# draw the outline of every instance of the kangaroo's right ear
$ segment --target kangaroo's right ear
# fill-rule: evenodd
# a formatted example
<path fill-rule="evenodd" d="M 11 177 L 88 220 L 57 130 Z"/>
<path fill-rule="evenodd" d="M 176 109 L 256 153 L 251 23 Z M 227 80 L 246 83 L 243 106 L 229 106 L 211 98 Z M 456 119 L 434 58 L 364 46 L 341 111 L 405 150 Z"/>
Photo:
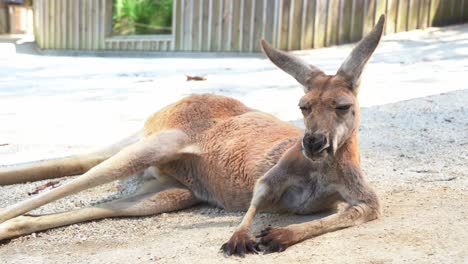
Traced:
<path fill-rule="evenodd" d="M 321 70 L 314 66 L 308 64 L 303 60 L 293 55 L 274 48 L 266 41 L 262 39 L 261 44 L 264 52 L 271 61 L 277 66 L 284 71 L 289 74 L 297 80 L 304 87 L 304 91 L 307 92 L 311 89 L 312 80 L 318 76 L 324 74 Z"/>
<path fill-rule="evenodd" d="M 381 15 L 380 19 L 370 33 L 361 40 L 355 47 L 350 54 L 343 63 L 337 72 L 336 76 L 337 75 L 342 77 L 353 91 L 355 93 L 357 93 L 357 90 L 360 84 L 360 78 L 363 70 L 368 61 L 372 55 L 378 44 L 381 38 L 383 32 L 385 21 L 385 15 Z"/>

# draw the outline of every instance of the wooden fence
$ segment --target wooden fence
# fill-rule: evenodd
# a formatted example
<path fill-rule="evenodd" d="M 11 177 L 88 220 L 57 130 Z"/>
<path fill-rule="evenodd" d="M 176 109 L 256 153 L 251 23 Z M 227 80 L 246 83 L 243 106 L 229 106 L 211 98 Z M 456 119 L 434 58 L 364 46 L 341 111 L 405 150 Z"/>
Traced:
<path fill-rule="evenodd" d="M 112 36 L 112 0 L 34 0 L 35 32 L 37 41 L 42 48 L 61 49 L 117 50 L 196 51 L 222 51 L 255 52 L 260 50 L 259 40 L 264 37 L 276 47 L 287 50 L 310 49 L 358 41 L 372 28 L 381 13 L 387 15 L 385 34 L 434 26 L 441 26 L 458 23 L 468 22 L 468 0 L 173 0 L 173 35 L 149 36 Z"/>

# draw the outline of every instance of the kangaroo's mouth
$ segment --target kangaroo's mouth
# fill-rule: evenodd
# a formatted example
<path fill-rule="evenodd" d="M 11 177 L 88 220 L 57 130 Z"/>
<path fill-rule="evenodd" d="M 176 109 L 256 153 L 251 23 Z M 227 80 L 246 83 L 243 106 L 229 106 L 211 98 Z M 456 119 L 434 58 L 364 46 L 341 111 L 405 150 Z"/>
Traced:
<path fill-rule="evenodd" d="M 327 144 L 322 148 L 319 150 L 315 152 L 311 152 L 311 151 L 304 147 L 304 144 L 301 144 L 301 151 L 304 156 L 308 159 L 314 162 L 320 162 L 324 160 L 329 156 L 329 152 L 331 151 L 331 146 L 328 144 Z"/>

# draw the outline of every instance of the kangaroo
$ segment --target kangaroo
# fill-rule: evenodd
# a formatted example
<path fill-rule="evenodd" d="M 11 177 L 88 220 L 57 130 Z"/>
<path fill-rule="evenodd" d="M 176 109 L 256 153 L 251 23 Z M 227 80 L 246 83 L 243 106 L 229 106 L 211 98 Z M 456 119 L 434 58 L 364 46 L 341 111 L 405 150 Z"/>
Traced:
<path fill-rule="evenodd" d="M 305 95 L 298 102 L 304 118 L 305 130 L 300 129 L 269 114 L 257 111 L 232 98 L 207 94 L 189 96 L 160 110 L 149 117 L 141 131 L 101 151 L 41 162 L 0 168 L 0 185 L 12 184 L 82 174 L 61 186 L 0 210 L 0 241 L 52 228 L 109 217 L 144 216 L 179 210 L 204 202 L 229 210 L 248 210 L 231 238 L 220 247 L 223 254 L 243 256 L 247 253 L 280 252 L 301 241 L 324 233 L 370 221 L 380 216 L 380 207 L 377 195 L 367 182 L 361 170 L 357 135 L 359 123 L 359 106 L 357 97 L 362 71 L 380 41 L 386 17 L 382 15 L 373 30 L 357 44 L 335 75 L 327 75 L 319 69 L 290 54 L 273 48 L 263 39 L 261 45 L 266 56 L 278 67 L 293 77 L 303 86 Z M 140 190 L 125 197 L 66 212 L 44 215 L 24 215 L 29 211 L 56 200 L 99 185 L 135 175 L 143 180 Z M 347 207 L 321 219 L 282 227 L 268 227 L 254 237 L 250 229 L 255 215 L 259 211 L 309 214 L 334 209 L 339 202 L 345 202 Z"/>

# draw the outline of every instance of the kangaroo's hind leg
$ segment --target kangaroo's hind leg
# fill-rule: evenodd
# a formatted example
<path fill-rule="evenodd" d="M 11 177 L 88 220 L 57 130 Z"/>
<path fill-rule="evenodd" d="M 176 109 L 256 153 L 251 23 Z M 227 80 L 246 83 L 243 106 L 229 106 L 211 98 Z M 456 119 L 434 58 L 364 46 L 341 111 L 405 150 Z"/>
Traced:
<path fill-rule="evenodd" d="M 194 196 L 191 191 L 181 186 L 172 186 L 156 192 L 148 192 L 139 194 L 126 198 L 104 203 L 96 206 L 79 209 L 61 213 L 37 216 L 20 216 L 9 220 L 0 224 L 0 241 L 7 239 L 57 227 L 88 221 L 112 217 L 139 216 L 144 216 L 173 211 L 187 208 L 199 202 Z"/>
<path fill-rule="evenodd" d="M 25 213 L 31 210 L 61 198 L 80 192 L 80 191 L 132 175 L 149 167 L 161 165 L 176 159 L 180 157 L 186 147 L 190 144 L 188 136 L 183 132 L 179 130 L 164 130 L 151 135 L 142 139 L 138 142 L 126 147 L 110 158 L 104 161 L 81 176 L 59 187 L 48 192 L 42 193 L 29 199 L 6 208 L 0 211 L 0 223 Z"/>
<path fill-rule="evenodd" d="M 5 185 L 56 178 L 66 176 L 78 175 L 84 173 L 90 169 L 118 152 L 123 148 L 136 142 L 142 138 L 142 132 L 140 131 L 116 143 L 97 151 L 89 153 L 54 159 L 4 167 L 0 167 L 0 186 Z"/>

